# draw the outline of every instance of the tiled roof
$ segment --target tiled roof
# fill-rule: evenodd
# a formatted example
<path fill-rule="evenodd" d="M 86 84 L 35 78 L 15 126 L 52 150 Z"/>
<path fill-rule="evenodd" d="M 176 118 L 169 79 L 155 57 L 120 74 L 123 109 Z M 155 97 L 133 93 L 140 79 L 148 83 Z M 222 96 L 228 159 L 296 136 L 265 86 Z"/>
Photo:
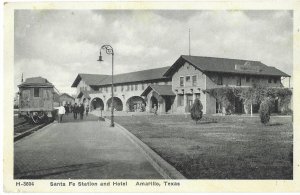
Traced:
<path fill-rule="evenodd" d="M 150 91 L 152 90 L 158 93 L 159 95 L 164 96 L 173 96 L 175 95 L 172 90 L 172 85 L 149 85 L 144 91 L 141 95 L 142 96 L 147 96 Z"/>
<path fill-rule="evenodd" d="M 60 93 L 60 97 L 64 95 L 70 97 L 68 98 L 76 99 L 70 95 L 66 93 L 62 93 L 61 95 Z"/>
<path fill-rule="evenodd" d="M 163 76 L 163 74 L 171 67 L 167 66 L 169 67 L 155 68 L 157 69 L 151 69 L 139 71 L 127 73 L 114 75 L 114 84 L 123 83 L 127 83 L 139 81 L 145 81 L 163 79 L 170 80 L 170 79 Z M 81 74 L 83 73 L 79 74 L 78 75 L 72 85 L 72 87 L 77 87 L 81 79 L 85 81 L 87 85 L 98 85 L 96 86 L 103 85 L 110 85 L 111 83 L 111 75 L 90 74 Z"/>
<path fill-rule="evenodd" d="M 163 76 L 164 74 L 170 67 L 169 66 L 167 67 L 157 68 L 155 69 L 151 69 L 139 71 L 127 73 L 114 75 L 114 82 L 115 84 L 120 83 L 127 83 L 139 81 L 145 81 L 161 79 L 169 79 Z M 107 78 L 102 81 L 101 80 L 101 85 L 106 85 L 111 84 L 111 76 L 108 76 Z"/>
<path fill-rule="evenodd" d="M 289 75 L 279 70 L 274 67 L 268 66 L 258 61 L 244 60 L 236 59 L 220 58 L 212 57 L 192 56 L 182 55 L 171 67 L 163 76 L 171 76 L 175 72 L 186 62 L 187 62 L 194 66 L 198 69 L 203 72 L 218 72 L 227 73 L 242 74 L 255 75 L 276 76 L 282 76 L 289 77 Z"/>
<path fill-rule="evenodd" d="M 19 87 L 54 87 L 52 83 L 51 83 L 46 79 L 42 77 L 34 77 L 30 78 L 28 78 L 21 84 L 17 86 Z"/>
<path fill-rule="evenodd" d="M 108 75 L 94 74 L 88 74 L 80 73 L 76 78 L 71 87 L 77 87 L 77 86 L 81 80 L 84 80 L 86 84 L 91 86 L 95 85 L 99 85 L 101 81 L 108 77 Z"/>

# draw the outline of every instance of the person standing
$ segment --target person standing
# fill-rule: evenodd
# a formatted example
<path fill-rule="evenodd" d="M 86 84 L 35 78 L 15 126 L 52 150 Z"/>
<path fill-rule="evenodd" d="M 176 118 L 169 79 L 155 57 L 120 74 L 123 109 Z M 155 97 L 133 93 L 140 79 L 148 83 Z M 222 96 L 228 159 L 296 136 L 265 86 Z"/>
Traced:
<path fill-rule="evenodd" d="M 83 119 L 84 111 L 84 107 L 82 103 L 81 102 L 79 109 L 80 117 L 81 121 Z"/>
<path fill-rule="evenodd" d="M 89 110 L 89 105 L 87 105 L 85 111 L 86 109 L 86 116 L 88 116 Z"/>
<path fill-rule="evenodd" d="M 153 107 L 154 110 L 154 114 L 157 115 L 157 111 L 158 109 L 155 103 L 154 105 L 154 109 Z"/>
<path fill-rule="evenodd" d="M 61 123 L 62 121 L 63 116 L 65 113 L 65 107 L 61 105 L 58 109 L 58 123 Z"/>
<path fill-rule="evenodd" d="M 65 106 L 65 114 L 68 115 L 69 111 L 68 104 L 65 104 L 64 108 Z"/>
<path fill-rule="evenodd" d="M 73 107 L 73 113 L 74 119 L 77 119 L 77 115 L 78 109 L 77 103 L 75 103 Z"/>

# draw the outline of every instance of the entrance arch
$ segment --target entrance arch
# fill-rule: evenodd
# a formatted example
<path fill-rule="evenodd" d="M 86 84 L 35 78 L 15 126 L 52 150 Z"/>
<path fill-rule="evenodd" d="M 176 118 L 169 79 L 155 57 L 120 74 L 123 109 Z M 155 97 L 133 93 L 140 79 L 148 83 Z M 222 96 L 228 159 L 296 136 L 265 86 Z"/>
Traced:
<path fill-rule="evenodd" d="M 91 101 L 92 107 L 92 109 L 97 110 L 103 110 L 104 108 L 104 104 L 101 98 L 95 97 L 97 98 L 95 98 Z"/>
<path fill-rule="evenodd" d="M 128 109 L 128 111 L 133 112 L 139 111 L 140 112 L 144 112 L 146 108 L 146 104 L 144 99 L 142 97 L 138 96 L 133 96 L 131 97 L 127 100 L 126 105 Z"/>
<path fill-rule="evenodd" d="M 114 97 L 113 101 L 114 103 L 114 109 L 118 111 L 122 111 L 123 109 L 123 104 L 121 99 L 117 97 Z M 107 102 L 107 107 L 109 111 L 111 108 L 112 98 L 110 98 Z"/>
<path fill-rule="evenodd" d="M 154 107 L 155 104 L 158 108 L 158 101 L 156 97 L 152 96 L 150 99 L 150 104 L 151 108 L 155 108 Z"/>

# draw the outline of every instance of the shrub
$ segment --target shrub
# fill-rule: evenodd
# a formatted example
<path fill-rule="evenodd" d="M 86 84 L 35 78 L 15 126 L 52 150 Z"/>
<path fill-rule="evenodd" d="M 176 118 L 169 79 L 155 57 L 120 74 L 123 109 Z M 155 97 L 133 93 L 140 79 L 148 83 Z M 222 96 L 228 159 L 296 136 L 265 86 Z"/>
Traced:
<path fill-rule="evenodd" d="M 197 97 L 194 102 L 191 109 L 191 117 L 195 122 L 196 120 L 196 125 L 198 121 L 202 118 L 203 112 L 202 113 L 203 106 L 200 100 Z"/>
<path fill-rule="evenodd" d="M 259 111 L 260 117 L 260 119 L 263 124 L 267 124 L 269 122 L 270 118 L 270 101 L 268 100 L 263 101 L 260 105 Z"/>

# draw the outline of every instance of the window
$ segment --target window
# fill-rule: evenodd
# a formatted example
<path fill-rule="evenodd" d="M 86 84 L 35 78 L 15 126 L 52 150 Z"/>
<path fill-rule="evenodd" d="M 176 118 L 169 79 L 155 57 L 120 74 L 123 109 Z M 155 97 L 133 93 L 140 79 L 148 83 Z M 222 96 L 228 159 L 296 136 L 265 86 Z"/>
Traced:
<path fill-rule="evenodd" d="M 271 83 L 272 82 L 272 78 L 270 76 L 268 79 L 268 83 Z"/>
<path fill-rule="evenodd" d="M 108 87 L 105 87 L 105 91 L 108 92 Z"/>
<path fill-rule="evenodd" d="M 190 82 L 190 76 L 186 76 L 186 82 Z"/>
<path fill-rule="evenodd" d="M 193 76 L 192 77 L 192 85 L 195 86 L 197 85 L 197 76 L 195 75 Z"/>
<path fill-rule="evenodd" d="M 102 92 L 102 88 L 99 88 L 99 92 Z"/>
<path fill-rule="evenodd" d="M 34 88 L 34 97 L 39 97 L 39 88 Z"/>
<path fill-rule="evenodd" d="M 223 85 L 223 80 L 221 75 L 218 75 L 217 81 L 217 85 Z"/>
<path fill-rule="evenodd" d="M 116 93 L 117 89 L 117 86 L 114 86 L 114 90 Z"/>
<path fill-rule="evenodd" d="M 122 85 L 121 87 L 121 91 L 124 91 L 124 86 Z"/>
<path fill-rule="evenodd" d="M 180 86 L 184 86 L 184 77 L 180 77 Z"/>
<path fill-rule="evenodd" d="M 130 88 L 128 84 L 127 86 L 127 90 L 128 92 Z"/>
<path fill-rule="evenodd" d="M 237 86 L 241 86 L 241 77 L 238 77 L 237 80 Z"/>
<path fill-rule="evenodd" d="M 250 82 L 250 76 L 246 76 L 246 82 Z"/>
<path fill-rule="evenodd" d="M 144 90 L 144 84 L 142 84 L 142 90 Z"/>
<path fill-rule="evenodd" d="M 274 83 L 277 83 L 277 78 L 274 78 Z"/>
<path fill-rule="evenodd" d="M 135 84 L 135 90 L 138 90 L 138 86 L 139 85 Z"/>
<path fill-rule="evenodd" d="M 133 91 L 134 87 L 134 85 L 131 85 L 131 91 Z"/>

